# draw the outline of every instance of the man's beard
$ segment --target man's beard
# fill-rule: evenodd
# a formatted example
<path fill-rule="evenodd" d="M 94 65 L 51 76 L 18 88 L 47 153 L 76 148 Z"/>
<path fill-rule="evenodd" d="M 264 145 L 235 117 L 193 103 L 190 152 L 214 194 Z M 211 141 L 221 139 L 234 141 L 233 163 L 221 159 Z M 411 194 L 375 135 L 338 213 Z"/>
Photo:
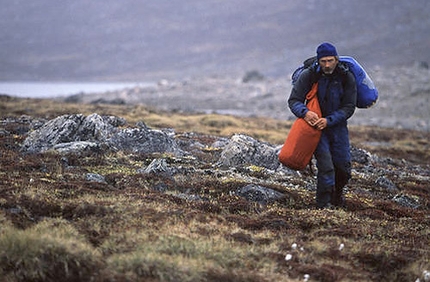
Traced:
<path fill-rule="evenodd" d="M 333 69 L 329 68 L 323 68 L 322 70 L 324 74 L 331 75 L 334 71 L 334 67 Z"/>

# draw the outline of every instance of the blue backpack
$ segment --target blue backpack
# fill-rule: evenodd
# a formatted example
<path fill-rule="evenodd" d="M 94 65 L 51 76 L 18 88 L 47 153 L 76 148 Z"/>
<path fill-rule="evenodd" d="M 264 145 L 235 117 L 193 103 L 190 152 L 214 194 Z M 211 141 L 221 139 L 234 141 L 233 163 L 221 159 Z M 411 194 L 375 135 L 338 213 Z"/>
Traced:
<path fill-rule="evenodd" d="M 373 82 L 364 69 L 354 58 L 347 56 L 340 56 L 339 61 L 346 65 L 353 74 L 355 78 L 357 87 L 357 99 L 356 106 L 359 108 L 369 108 L 373 106 L 376 102 L 378 98 L 378 91 Z M 292 76 L 292 84 L 294 85 L 297 80 L 304 69 L 311 67 L 317 69 L 318 63 L 316 57 L 312 57 L 304 61 L 303 65 L 295 70 Z"/>

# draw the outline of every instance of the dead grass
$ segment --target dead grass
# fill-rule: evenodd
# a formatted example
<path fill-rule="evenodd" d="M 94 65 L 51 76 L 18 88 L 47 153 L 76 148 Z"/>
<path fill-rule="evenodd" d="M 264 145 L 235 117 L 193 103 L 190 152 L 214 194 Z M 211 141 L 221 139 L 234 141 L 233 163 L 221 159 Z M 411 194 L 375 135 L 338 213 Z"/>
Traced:
<path fill-rule="evenodd" d="M 60 169 L 60 156 L 54 153 L 38 155 L 23 155 L 18 151 L 24 137 L 18 133 L 20 124 L 15 124 L 6 130 L 15 134 L 0 137 L 0 276 L 7 281 L 278 281 L 303 281 L 305 274 L 310 275 L 310 281 L 415 281 L 423 271 L 430 269 L 429 210 L 430 202 L 428 183 L 410 175 L 395 182 L 405 195 L 420 197 L 422 208 L 410 209 L 389 201 L 390 193 L 374 189 L 374 179 L 356 174 L 351 184 L 354 188 L 347 196 L 347 210 L 313 210 L 314 192 L 302 188 L 300 179 L 292 179 L 290 183 L 274 183 L 269 187 L 285 193 L 284 199 L 262 206 L 229 193 L 247 183 L 245 180 L 195 172 L 176 179 L 142 175 L 136 170 L 147 164 L 154 156 L 131 155 L 126 152 L 111 153 L 85 158 L 69 158 L 75 169 L 64 170 Z M 208 115 L 185 115 L 160 112 L 142 107 L 59 104 L 51 101 L 6 98 L 1 96 L 1 117 L 28 115 L 41 118 L 52 118 L 61 114 L 78 113 L 89 114 L 94 112 L 121 116 L 130 123 L 142 121 L 153 127 L 168 126 L 180 132 L 196 131 L 207 134 L 229 135 L 236 130 L 273 143 L 280 144 L 289 128 L 289 122 L 266 119 Z M 428 133 L 360 127 L 353 127 L 351 133 L 354 144 L 365 145 L 370 151 L 397 159 L 402 158 L 424 165 L 428 159 Z M 83 176 L 86 172 L 100 173 L 106 177 L 107 183 L 87 182 Z M 255 168 L 250 175 L 257 181 L 266 181 L 269 176 Z M 182 160 L 173 160 L 166 156 L 167 161 L 181 162 L 182 167 L 198 167 L 202 163 Z M 184 199 L 179 196 L 185 192 L 205 197 L 204 201 Z M 217 151 L 208 149 L 199 159 L 213 160 Z M 166 194 L 153 189 L 158 183 L 169 189 Z M 202 135 L 200 141 L 212 142 L 208 135 Z M 378 141 L 396 145 L 382 148 Z M 392 165 L 393 174 L 403 166 Z"/>

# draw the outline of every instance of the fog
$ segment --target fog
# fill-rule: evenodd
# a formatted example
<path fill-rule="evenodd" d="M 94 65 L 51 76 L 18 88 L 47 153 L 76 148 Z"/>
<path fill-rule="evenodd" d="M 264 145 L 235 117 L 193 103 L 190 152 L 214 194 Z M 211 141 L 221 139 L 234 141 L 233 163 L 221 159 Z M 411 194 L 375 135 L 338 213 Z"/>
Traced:
<path fill-rule="evenodd" d="M 21 0 L 9 1 L 4 0 L 0 13 L 0 81 L 45 81 L 129 82 L 154 81 L 162 78 L 177 79 L 192 76 L 227 75 L 239 75 L 254 68 L 267 76 L 287 76 L 303 59 L 313 55 L 318 44 L 327 41 L 334 43 L 341 54 L 354 56 L 366 67 L 403 65 L 415 62 L 430 62 L 430 16 L 430 0 L 362 0 L 358 1 L 328 0 L 238 0 L 232 1 L 210 0 L 142 0 L 57 1 L 47 0 L 27 1 Z"/>

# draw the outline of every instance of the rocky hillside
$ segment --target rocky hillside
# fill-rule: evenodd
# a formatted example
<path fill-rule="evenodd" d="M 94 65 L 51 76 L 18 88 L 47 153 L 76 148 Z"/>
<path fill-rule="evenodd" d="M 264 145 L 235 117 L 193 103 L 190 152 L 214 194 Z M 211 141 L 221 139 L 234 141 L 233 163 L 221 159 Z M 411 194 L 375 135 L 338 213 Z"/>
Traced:
<path fill-rule="evenodd" d="M 133 125 L 121 116 L 76 113 L 59 115 L 49 119 L 39 116 L 18 115 L 8 110 L 10 117 L 2 117 L 0 135 L 1 154 L 0 221 L 4 227 L 0 230 L 0 274 L 12 281 L 38 280 L 53 281 L 60 278 L 66 281 L 134 281 L 138 280 L 171 281 L 416 281 L 427 281 L 429 273 L 429 223 L 430 199 L 429 195 L 430 168 L 425 159 L 408 160 L 393 151 L 380 154 L 353 146 L 353 177 L 347 188 L 345 210 L 318 210 L 314 208 L 315 176 L 311 170 L 293 171 L 277 163 L 277 153 L 281 146 L 241 133 L 224 136 L 188 131 L 179 132 L 171 128 L 151 128 L 142 120 Z M 53 103 L 2 97 L 4 104 L 19 103 L 29 112 L 32 107 L 29 103 Z M 371 141 L 397 132 L 361 128 Z M 429 135 L 423 132 L 409 131 L 412 139 L 428 147 Z M 124 106 L 107 106 L 113 111 L 124 109 L 133 117 L 133 110 Z M 404 156 L 412 155 L 421 149 L 414 145 Z M 183 115 L 177 119 L 193 120 L 192 116 Z M 70 105 L 65 104 L 62 111 L 70 111 Z M 101 104 L 94 106 L 103 111 Z M 238 119 L 229 122 L 240 124 Z M 58 111 L 62 104 L 55 104 Z M 261 126 L 263 119 L 256 122 Z"/>
<path fill-rule="evenodd" d="M 67 97 L 64 101 L 90 104 L 111 104 L 130 105 L 141 104 L 153 106 L 162 110 L 190 113 L 215 113 L 249 117 L 254 116 L 274 118 L 280 120 L 291 120 L 295 118 L 287 106 L 287 100 L 292 87 L 290 77 L 286 75 L 278 79 L 267 77 L 257 71 L 245 72 L 242 76 L 213 76 L 180 80 L 160 80 L 157 86 L 139 87 L 106 93 L 81 93 Z M 353 117 L 349 120 L 350 124 L 359 125 L 369 125 L 390 128 L 430 131 L 430 71 L 427 64 L 422 63 L 401 67 L 368 69 L 368 71 L 379 92 L 379 99 L 376 105 L 369 109 L 357 109 Z"/>

